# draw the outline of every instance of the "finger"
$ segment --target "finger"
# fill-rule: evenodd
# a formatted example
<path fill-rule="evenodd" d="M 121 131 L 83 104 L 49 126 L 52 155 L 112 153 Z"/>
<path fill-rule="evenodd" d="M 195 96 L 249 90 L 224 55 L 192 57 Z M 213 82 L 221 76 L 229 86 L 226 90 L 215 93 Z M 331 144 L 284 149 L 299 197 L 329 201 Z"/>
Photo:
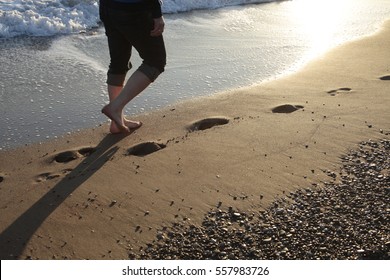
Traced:
<path fill-rule="evenodd" d="M 154 36 L 159 36 L 163 33 L 164 29 L 165 23 L 162 17 L 161 18 L 155 19 L 154 20 L 154 27 L 152 31 L 151 30 L 151 35 Z"/>
<path fill-rule="evenodd" d="M 159 36 L 163 33 L 161 31 L 157 30 L 152 30 L 150 34 L 152 35 L 150 36 L 156 37 L 154 36 Z"/>
<path fill-rule="evenodd" d="M 162 34 L 164 30 L 165 29 L 157 27 L 153 29 L 150 34 L 152 35 L 150 36 L 158 36 L 162 35 Z"/>

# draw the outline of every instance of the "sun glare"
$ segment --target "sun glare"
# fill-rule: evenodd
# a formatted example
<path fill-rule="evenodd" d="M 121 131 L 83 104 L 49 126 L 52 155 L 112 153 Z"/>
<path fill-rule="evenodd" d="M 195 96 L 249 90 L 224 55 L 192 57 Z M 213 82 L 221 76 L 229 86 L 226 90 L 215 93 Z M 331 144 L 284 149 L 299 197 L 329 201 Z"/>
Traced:
<path fill-rule="evenodd" d="M 328 48 L 334 41 L 335 34 L 337 33 L 342 24 L 345 11 L 345 2 L 350 0 L 326 0 L 328 1 L 320 0 L 298 0 L 300 5 L 295 5 L 292 14 L 292 19 L 297 25 L 305 39 L 312 42 L 312 54 L 317 54 Z"/>

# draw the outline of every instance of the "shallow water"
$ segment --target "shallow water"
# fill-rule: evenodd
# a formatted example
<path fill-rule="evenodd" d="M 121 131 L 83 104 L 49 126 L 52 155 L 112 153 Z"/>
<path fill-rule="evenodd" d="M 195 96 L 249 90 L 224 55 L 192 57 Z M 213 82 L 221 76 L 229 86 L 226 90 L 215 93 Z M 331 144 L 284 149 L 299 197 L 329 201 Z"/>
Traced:
<path fill-rule="evenodd" d="M 168 55 L 167 69 L 154 84 L 127 106 L 126 114 L 133 115 L 161 108 L 179 101 L 212 94 L 225 90 L 249 85 L 290 73 L 325 51 L 341 43 L 375 32 L 384 20 L 390 17 L 389 0 L 369 0 L 319 1 L 298 0 L 284 2 L 230 7 L 217 10 L 204 10 L 187 13 L 166 15 L 166 28 L 165 37 Z M 84 128 L 96 126 L 107 120 L 99 111 L 107 101 L 105 80 L 109 56 L 103 27 L 85 33 L 53 37 L 20 37 L 0 40 L 0 112 L 3 117 L 0 126 L 0 148 L 7 149 L 30 143 L 52 139 Z M 141 62 L 135 52 L 132 63 L 136 69 Z"/>

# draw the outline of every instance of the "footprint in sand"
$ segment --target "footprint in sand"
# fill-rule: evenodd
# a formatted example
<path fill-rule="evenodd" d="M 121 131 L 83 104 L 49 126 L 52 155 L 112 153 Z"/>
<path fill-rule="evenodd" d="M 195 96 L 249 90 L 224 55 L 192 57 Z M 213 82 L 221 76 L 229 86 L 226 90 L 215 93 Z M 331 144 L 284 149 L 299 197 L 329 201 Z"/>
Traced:
<path fill-rule="evenodd" d="M 220 117 L 211 117 L 213 118 L 208 118 L 195 122 L 189 126 L 187 128 L 189 132 L 197 131 L 200 130 L 204 130 L 209 129 L 215 126 L 225 125 L 225 124 L 229 123 L 229 119 L 228 118 Z"/>
<path fill-rule="evenodd" d="M 387 76 L 383 76 L 379 78 L 381 80 L 390 81 L 390 75 L 385 75 Z"/>
<path fill-rule="evenodd" d="M 60 177 L 66 175 L 72 171 L 72 169 L 64 169 L 61 174 L 59 173 L 54 173 L 48 172 L 40 174 L 36 176 L 36 182 L 38 183 L 46 181 L 49 181 Z"/>
<path fill-rule="evenodd" d="M 164 144 L 153 142 L 145 142 L 136 145 L 128 149 L 127 154 L 128 155 L 132 155 L 136 156 L 141 157 L 148 155 L 163 149 L 166 148 L 166 145 Z"/>
<path fill-rule="evenodd" d="M 339 94 L 346 93 L 352 91 L 352 89 L 347 87 L 343 87 L 345 88 L 341 88 L 333 90 L 328 91 L 327 93 L 331 95 L 331 96 L 335 96 Z"/>
<path fill-rule="evenodd" d="M 59 174 L 47 172 L 48 173 L 43 173 L 38 175 L 36 178 L 36 182 L 42 182 L 51 180 L 57 178 L 61 177 L 60 176 Z"/>
<path fill-rule="evenodd" d="M 4 176 L 0 175 L 0 183 L 4 181 Z"/>
<path fill-rule="evenodd" d="M 86 157 L 93 153 L 96 149 L 93 147 L 85 147 L 78 150 L 74 150 L 62 152 L 58 154 L 54 157 L 54 160 L 59 163 L 66 163 L 77 159 L 82 157 Z"/>
<path fill-rule="evenodd" d="M 285 105 L 281 105 L 274 108 L 272 110 L 273 113 L 282 113 L 286 114 L 291 113 L 304 108 L 304 106 L 299 105 L 283 104 Z"/>

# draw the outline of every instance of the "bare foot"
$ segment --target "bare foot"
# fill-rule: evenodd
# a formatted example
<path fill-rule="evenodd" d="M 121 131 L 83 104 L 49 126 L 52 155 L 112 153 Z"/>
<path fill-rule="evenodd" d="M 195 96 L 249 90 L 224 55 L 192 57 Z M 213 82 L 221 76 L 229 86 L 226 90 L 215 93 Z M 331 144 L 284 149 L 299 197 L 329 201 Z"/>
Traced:
<path fill-rule="evenodd" d="M 130 130 L 132 130 L 140 128 L 142 126 L 142 122 L 136 121 L 132 121 L 125 118 L 124 117 L 124 122 L 126 127 Z M 111 122 L 110 129 L 110 133 L 115 134 L 122 132 L 118 127 L 115 122 Z"/>
<path fill-rule="evenodd" d="M 129 132 L 129 128 L 124 124 L 122 115 L 114 112 L 109 108 L 110 104 L 107 105 L 102 108 L 102 113 L 104 114 L 114 122 L 117 127 L 117 128 L 119 131 L 120 132 Z"/>

